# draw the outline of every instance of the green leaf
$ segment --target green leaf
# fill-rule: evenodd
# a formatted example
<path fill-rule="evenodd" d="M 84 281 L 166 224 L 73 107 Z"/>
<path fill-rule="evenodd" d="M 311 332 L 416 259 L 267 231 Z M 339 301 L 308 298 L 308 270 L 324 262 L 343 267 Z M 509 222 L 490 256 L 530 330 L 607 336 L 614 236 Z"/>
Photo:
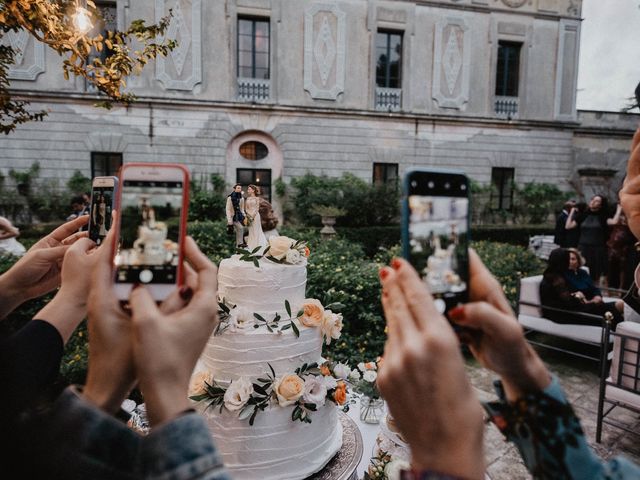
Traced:
<path fill-rule="evenodd" d="M 268 365 L 273 376 L 275 378 L 276 376 L 275 372 L 271 364 L 269 362 Z"/>
<path fill-rule="evenodd" d="M 293 330 L 293 331 L 297 338 L 301 337 L 300 336 L 300 332 L 298 328 L 295 323 L 296 322 L 291 321 L 290 324 Z"/>
<path fill-rule="evenodd" d="M 255 411 L 255 406 L 253 409 L 250 407 L 245 406 L 240 412 L 238 416 L 239 421 L 240 420 L 245 420 L 250 417 L 251 417 L 254 411 Z"/>
<path fill-rule="evenodd" d="M 253 313 L 254 317 L 260 321 L 266 323 L 267 323 L 265 319 L 260 315 L 257 313 Z"/>
<path fill-rule="evenodd" d="M 253 262 L 255 267 L 259 268 L 260 267 L 258 259 L 254 258 L 253 257 Z"/>
<path fill-rule="evenodd" d="M 289 301 L 285 299 L 285 307 L 288 315 L 289 315 L 290 318 L 292 314 L 291 311 L 291 307 Z"/>
<path fill-rule="evenodd" d="M 280 328 L 280 331 L 284 331 L 290 329 L 292 325 L 292 323 L 289 323 L 285 325 Z"/>
<path fill-rule="evenodd" d="M 280 320 L 281 318 L 282 317 L 278 314 L 277 313 L 273 320 L 273 323 L 277 324 Z"/>
<path fill-rule="evenodd" d="M 263 395 L 267 396 L 268 394 L 267 390 L 261 385 L 256 383 L 253 383 L 253 387 L 255 391 Z"/>
<path fill-rule="evenodd" d="M 254 248 L 251 252 L 252 255 L 257 253 L 260 250 L 261 246 L 258 246 Z"/>
<path fill-rule="evenodd" d="M 203 394 L 191 396 L 187 397 L 191 400 L 198 402 L 206 399 L 209 398 L 209 395 L 205 393 L 206 394 Z"/>

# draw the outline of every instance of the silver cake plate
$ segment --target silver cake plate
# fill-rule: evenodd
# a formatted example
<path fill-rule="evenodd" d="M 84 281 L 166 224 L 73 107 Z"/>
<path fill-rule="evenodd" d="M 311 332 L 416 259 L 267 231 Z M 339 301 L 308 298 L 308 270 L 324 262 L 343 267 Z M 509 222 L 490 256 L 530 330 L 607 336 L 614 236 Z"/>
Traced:
<path fill-rule="evenodd" d="M 343 434 L 342 446 L 336 454 L 322 470 L 307 478 L 306 480 L 357 480 L 357 468 L 362 458 L 363 452 L 363 439 L 356 423 L 345 413 L 339 410 L 339 419 L 342 426 Z"/>

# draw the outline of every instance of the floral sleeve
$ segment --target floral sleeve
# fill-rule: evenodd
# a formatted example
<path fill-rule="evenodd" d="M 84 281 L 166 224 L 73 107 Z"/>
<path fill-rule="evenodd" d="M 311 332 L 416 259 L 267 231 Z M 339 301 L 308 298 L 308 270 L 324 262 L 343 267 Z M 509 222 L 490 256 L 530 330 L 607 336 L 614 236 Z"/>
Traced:
<path fill-rule="evenodd" d="M 505 436 L 507 440 L 513 442 L 518 449 L 527 468 L 535 479 L 565 479 L 602 480 L 606 479 L 627 480 L 640 478 L 640 467 L 622 457 L 617 457 L 607 462 L 600 460 L 592 451 L 587 443 L 583 430 L 556 377 L 553 377 L 552 383 L 543 391 L 530 394 L 512 403 L 507 402 L 501 382 L 497 381 L 495 385 L 500 401 L 488 402 L 483 404 L 491 420 Z"/>

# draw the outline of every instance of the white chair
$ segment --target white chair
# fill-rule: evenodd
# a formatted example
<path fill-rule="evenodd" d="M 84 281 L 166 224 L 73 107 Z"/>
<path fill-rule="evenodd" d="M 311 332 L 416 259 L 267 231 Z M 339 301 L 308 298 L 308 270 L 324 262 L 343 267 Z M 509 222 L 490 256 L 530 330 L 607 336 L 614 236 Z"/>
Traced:
<path fill-rule="evenodd" d="M 606 368 L 608 363 L 604 353 L 601 357 L 601 375 L 597 418 L 596 441 L 601 443 L 602 424 L 606 423 L 634 434 L 640 435 L 639 431 L 633 430 L 623 423 L 607 416 L 616 408 L 624 408 L 640 415 L 640 323 L 624 321 L 618 325 L 615 332 L 610 332 L 610 322 L 606 322 L 603 338 L 608 338 L 604 335 L 611 335 L 614 344 L 613 353 L 610 369 Z"/>

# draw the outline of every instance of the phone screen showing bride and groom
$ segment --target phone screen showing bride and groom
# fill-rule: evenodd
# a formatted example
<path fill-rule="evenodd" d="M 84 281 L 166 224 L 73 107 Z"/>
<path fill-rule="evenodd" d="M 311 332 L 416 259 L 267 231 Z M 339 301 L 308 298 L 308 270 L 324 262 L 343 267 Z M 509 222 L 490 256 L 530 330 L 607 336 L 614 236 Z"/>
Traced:
<path fill-rule="evenodd" d="M 116 281 L 122 283 L 175 283 L 179 258 L 180 232 L 180 220 L 183 197 L 183 183 L 175 181 L 144 181 L 124 180 L 122 189 L 120 243 L 116 259 L 117 274 Z"/>
<path fill-rule="evenodd" d="M 467 197 L 410 195 L 408 199 L 409 203 L 409 243 L 410 261 L 427 285 L 435 300 L 436 306 L 441 313 L 467 300 L 468 266 L 468 216 L 469 202 Z"/>
<path fill-rule="evenodd" d="M 111 227 L 112 221 L 111 217 L 114 191 L 114 186 L 108 187 L 93 187 L 91 198 L 89 236 L 99 246 L 103 241 Z"/>

